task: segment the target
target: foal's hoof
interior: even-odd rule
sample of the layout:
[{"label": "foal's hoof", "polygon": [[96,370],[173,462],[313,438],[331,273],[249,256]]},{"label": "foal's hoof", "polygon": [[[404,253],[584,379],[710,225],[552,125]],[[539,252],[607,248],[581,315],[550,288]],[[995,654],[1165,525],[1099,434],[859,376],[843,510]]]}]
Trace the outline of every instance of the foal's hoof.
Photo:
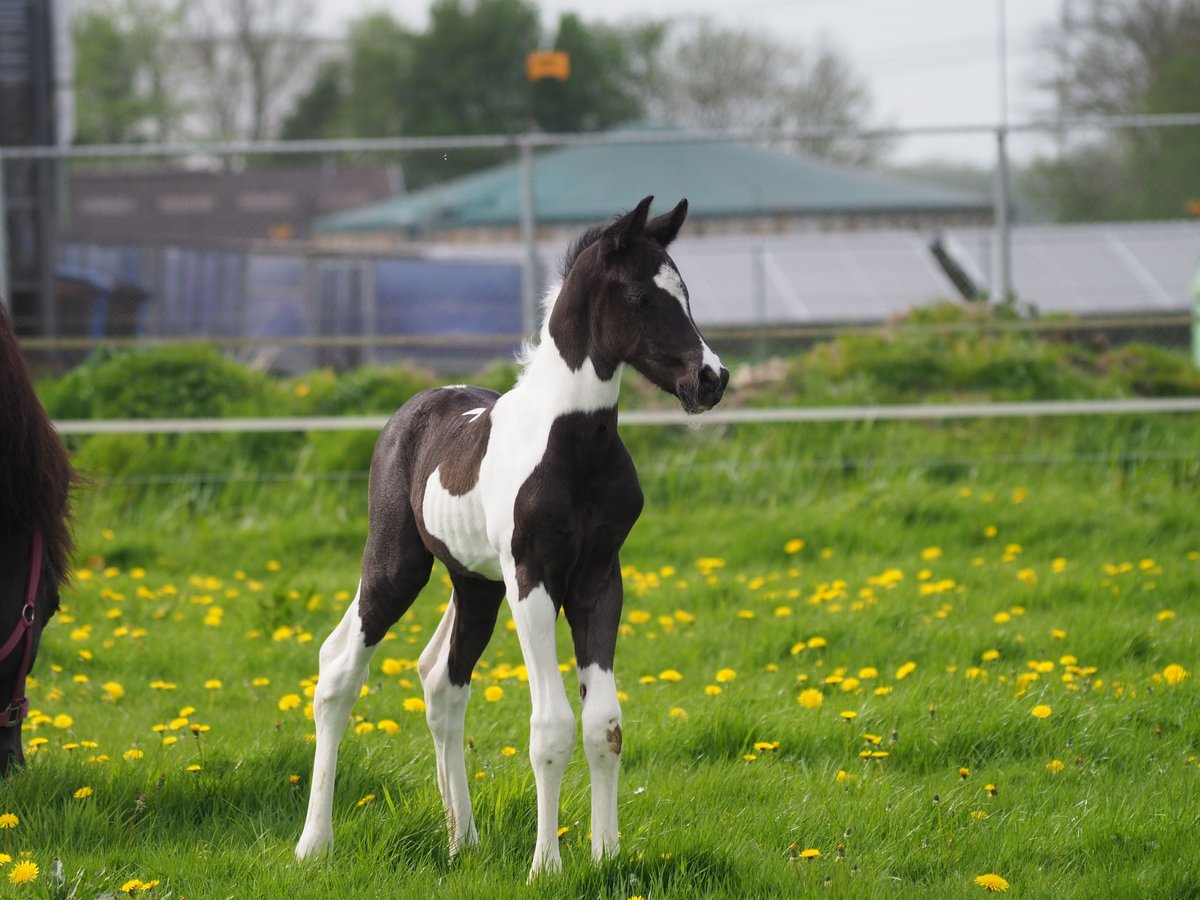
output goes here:
[{"label": "foal's hoof", "polygon": [[301,837],[295,849],[295,856],[300,861],[311,861],[327,856],[331,853],[333,844],[332,835],[317,833],[312,834],[305,832]]}]

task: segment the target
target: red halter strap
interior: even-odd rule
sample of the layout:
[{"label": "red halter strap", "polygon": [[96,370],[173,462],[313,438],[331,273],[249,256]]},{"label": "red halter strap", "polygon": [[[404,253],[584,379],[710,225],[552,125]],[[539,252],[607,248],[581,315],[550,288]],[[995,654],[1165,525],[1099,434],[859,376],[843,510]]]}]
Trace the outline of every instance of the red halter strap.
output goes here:
[{"label": "red halter strap", "polygon": [[20,618],[8,639],[0,649],[0,661],[6,660],[16,649],[18,645],[23,644],[22,659],[14,686],[12,697],[7,707],[0,711],[0,727],[17,726],[26,716],[29,704],[25,691],[26,680],[31,664],[35,633],[34,627],[37,594],[39,586],[43,559],[43,539],[40,531],[34,531],[31,542],[31,559],[25,601]]}]

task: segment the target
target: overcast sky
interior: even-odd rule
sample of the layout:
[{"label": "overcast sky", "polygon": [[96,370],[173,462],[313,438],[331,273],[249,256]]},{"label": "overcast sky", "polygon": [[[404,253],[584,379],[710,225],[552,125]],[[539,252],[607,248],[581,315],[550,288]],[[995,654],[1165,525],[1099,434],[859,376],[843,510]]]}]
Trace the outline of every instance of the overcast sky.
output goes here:
[{"label": "overcast sky", "polygon": [[[903,127],[995,123],[1000,115],[998,45],[1000,0],[684,0],[542,0],[543,25],[551,29],[562,11],[574,11],[588,21],[624,22],[648,17],[667,20],[690,16],[708,16],[727,25],[761,30],[783,41],[807,45],[823,36],[849,58],[869,83],[875,103],[875,123]],[[1008,63],[1008,113],[1011,120],[1029,119],[1048,111],[1048,98],[1036,88],[1040,69],[1046,65],[1037,48],[1037,37],[1058,18],[1059,0],[1006,0]],[[367,12],[385,9],[402,23],[418,29],[426,24],[428,0],[317,0],[321,7],[320,29],[336,33],[344,21]],[[993,158],[993,141],[986,137],[944,137],[903,140],[894,154],[902,162],[937,156],[983,162]],[[1018,143],[1013,150],[1023,156],[1031,146]]]}]

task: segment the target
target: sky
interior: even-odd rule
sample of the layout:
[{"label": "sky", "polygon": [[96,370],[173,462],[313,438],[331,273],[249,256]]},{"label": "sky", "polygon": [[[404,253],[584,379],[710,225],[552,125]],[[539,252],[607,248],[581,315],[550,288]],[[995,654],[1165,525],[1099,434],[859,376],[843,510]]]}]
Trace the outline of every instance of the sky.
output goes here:
[{"label": "sky", "polygon": [[[875,103],[872,124],[901,128],[996,123],[1000,116],[1000,72],[998,42],[1002,6],[1006,25],[1008,115],[1010,122],[1039,118],[1049,112],[1049,97],[1036,86],[1047,60],[1038,49],[1038,38],[1058,19],[1060,0],[747,0],[542,0],[543,26],[552,27],[562,12],[576,12],[586,21],[624,22],[648,18],[667,20],[704,15],[722,24],[765,32],[782,42],[808,46],[823,37],[849,59],[868,84]],[[896,162],[914,162],[931,158],[986,163],[994,159],[994,140],[986,136],[938,136],[900,140],[892,155]],[[319,0],[319,30],[336,34],[345,21],[368,12],[386,10],[402,23],[418,29],[426,25],[428,0]],[[1029,155],[1037,146],[1027,140],[1013,144],[1014,156]]]}]

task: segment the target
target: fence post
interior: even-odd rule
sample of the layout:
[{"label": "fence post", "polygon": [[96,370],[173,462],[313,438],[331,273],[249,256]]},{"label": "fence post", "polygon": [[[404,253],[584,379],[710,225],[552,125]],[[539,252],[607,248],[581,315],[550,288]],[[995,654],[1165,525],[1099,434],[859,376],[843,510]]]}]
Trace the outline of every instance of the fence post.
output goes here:
[{"label": "fence post", "polygon": [[998,268],[994,299],[1005,302],[1013,296],[1011,253],[1011,240],[1009,170],[1007,150],[1007,126],[1002,124],[996,128],[997,150],[996,195],[995,199],[996,207],[995,221]]},{"label": "fence post", "polygon": [[0,152],[0,305],[5,305],[11,314],[12,308],[12,299],[9,292],[10,282],[8,249],[6,186],[4,177],[6,161],[4,155]]},{"label": "fence post", "polygon": [[1192,332],[1192,350],[1193,362],[1196,367],[1200,369],[1200,265],[1198,265],[1193,285],[1193,309]]},{"label": "fence post", "polygon": [[538,301],[538,264],[536,238],[534,195],[533,144],[529,134],[520,139],[521,200],[520,235],[524,251],[522,267],[522,317],[523,331],[526,336],[534,335],[539,328]]}]

